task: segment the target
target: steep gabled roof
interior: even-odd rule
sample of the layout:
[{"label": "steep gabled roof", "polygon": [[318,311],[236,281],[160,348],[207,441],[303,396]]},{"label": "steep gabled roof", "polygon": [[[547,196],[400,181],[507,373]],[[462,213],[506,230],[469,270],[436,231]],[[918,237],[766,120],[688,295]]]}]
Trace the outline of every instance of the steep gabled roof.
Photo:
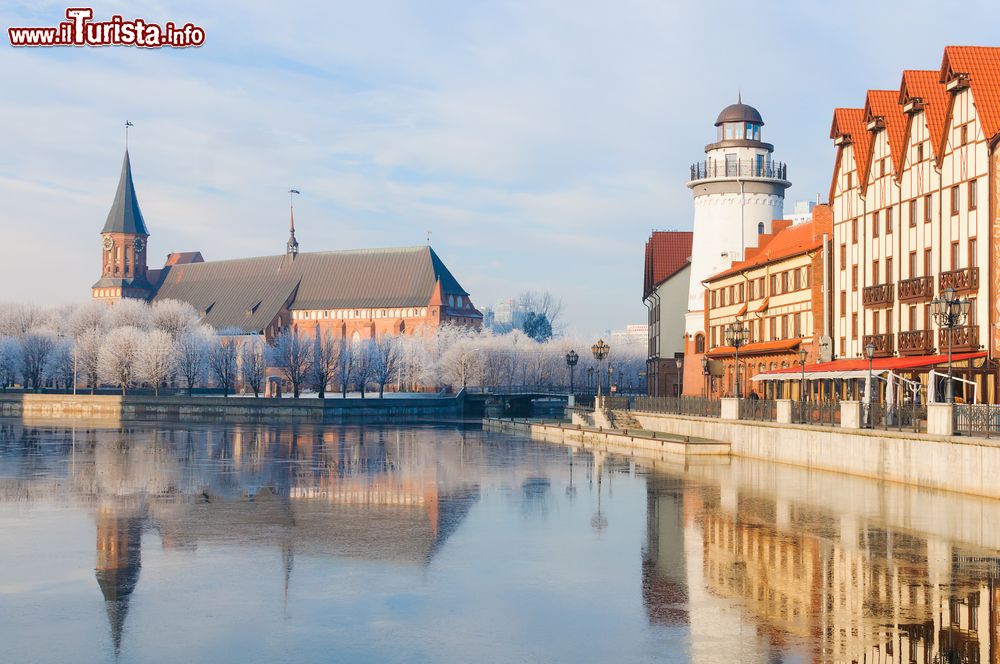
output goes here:
[{"label": "steep gabled roof", "polygon": [[968,74],[974,101],[987,140],[992,142],[1000,133],[1000,47],[959,46],[946,46],[938,79],[941,84],[946,84],[953,75],[961,73]]},{"label": "steep gabled roof", "polygon": [[[302,253],[293,259],[285,255],[169,265],[164,267],[155,300],[176,299],[190,303],[203,316],[203,321],[218,330],[239,329],[247,333],[263,330],[285,307],[296,310],[409,307],[426,307],[439,284],[445,295],[468,295],[429,246],[328,252]],[[476,316],[479,312],[469,309],[463,315]]]},{"label": "steep gabled roof", "polygon": [[103,229],[101,233],[110,233],[115,232],[136,234],[148,236],[149,234],[139,207],[134,187],[128,151],[125,151],[119,183],[112,206]]},{"label": "steep gabled roof", "polygon": [[[899,90],[869,90],[867,94],[864,119],[866,123],[875,117],[882,117],[884,120],[894,173],[900,173],[902,169],[903,148],[905,140],[906,119],[898,102],[899,96]],[[869,154],[869,161],[873,156]]]},{"label": "steep gabled roof", "polygon": [[[847,138],[853,149],[855,166],[858,173],[857,181],[863,191],[867,178],[867,168],[872,138],[865,128],[864,121],[864,108],[835,108],[830,135],[830,139]],[[834,199],[837,173],[842,161],[842,154],[846,144],[842,144],[838,146],[837,158],[832,180],[829,201]]]},{"label": "steep gabled roof", "polygon": [[676,274],[689,264],[692,253],[693,231],[654,231],[646,244],[645,251],[643,299],[665,281]]},{"label": "steep gabled roof", "polygon": [[[904,105],[913,99],[920,99],[923,106],[923,115],[927,125],[933,156],[938,157],[944,134],[946,118],[950,101],[950,97],[940,80],[940,72],[933,70],[904,70],[898,100],[899,105]],[[904,148],[908,145],[910,132],[910,123],[916,115],[910,115],[906,125]]]}]

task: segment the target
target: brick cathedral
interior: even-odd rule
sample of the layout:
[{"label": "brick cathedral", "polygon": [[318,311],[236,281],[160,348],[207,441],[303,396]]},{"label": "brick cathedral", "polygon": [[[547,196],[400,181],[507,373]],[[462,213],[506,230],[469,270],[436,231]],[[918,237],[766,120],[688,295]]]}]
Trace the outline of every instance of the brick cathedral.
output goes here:
[{"label": "brick cathedral", "polygon": [[111,303],[127,297],[153,301],[172,299],[190,303],[206,323],[218,331],[236,334],[260,334],[269,340],[289,325],[352,339],[374,338],[386,334],[429,334],[445,323],[480,329],[482,317],[463,288],[430,246],[301,253],[295,236],[294,215],[290,212],[290,235],[283,254],[206,262],[200,251],[170,253],[161,269],[148,269],[149,231],[138,204],[128,153],[126,149],[116,195],[101,234],[101,278],[92,286],[92,298]]}]

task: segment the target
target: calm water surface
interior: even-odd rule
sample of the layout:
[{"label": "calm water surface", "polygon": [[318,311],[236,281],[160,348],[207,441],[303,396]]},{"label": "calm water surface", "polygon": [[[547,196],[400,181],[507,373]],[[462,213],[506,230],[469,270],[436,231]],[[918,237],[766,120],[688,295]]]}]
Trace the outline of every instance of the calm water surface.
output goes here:
[{"label": "calm water surface", "polygon": [[1000,662],[1000,591],[995,581],[1000,553],[1000,503],[752,462],[646,463],[452,425],[395,426],[180,424],[96,425],[92,422],[17,420],[0,420],[0,661],[7,662],[674,662]]}]

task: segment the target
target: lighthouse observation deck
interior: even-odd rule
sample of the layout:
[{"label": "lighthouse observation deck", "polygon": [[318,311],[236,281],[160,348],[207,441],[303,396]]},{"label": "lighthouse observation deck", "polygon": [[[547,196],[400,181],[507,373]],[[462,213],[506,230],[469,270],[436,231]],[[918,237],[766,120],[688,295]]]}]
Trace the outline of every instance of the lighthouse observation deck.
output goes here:
[{"label": "lighthouse observation deck", "polygon": [[707,159],[690,165],[690,181],[695,182],[703,180],[708,180],[732,178],[747,178],[779,180],[787,182],[787,167],[785,163],[771,160],[753,159],[738,160],[734,159],[719,160],[715,159]]}]

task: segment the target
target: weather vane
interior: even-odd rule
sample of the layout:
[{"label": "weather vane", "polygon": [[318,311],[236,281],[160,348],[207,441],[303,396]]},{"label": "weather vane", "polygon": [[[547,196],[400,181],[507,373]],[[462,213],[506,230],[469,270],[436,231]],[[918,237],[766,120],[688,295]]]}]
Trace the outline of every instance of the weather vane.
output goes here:
[{"label": "weather vane", "polygon": [[126,119],[125,128],[125,135],[126,151],[128,148],[128,131],[130,127],[134,127],[134,124],[127,120]]}]

